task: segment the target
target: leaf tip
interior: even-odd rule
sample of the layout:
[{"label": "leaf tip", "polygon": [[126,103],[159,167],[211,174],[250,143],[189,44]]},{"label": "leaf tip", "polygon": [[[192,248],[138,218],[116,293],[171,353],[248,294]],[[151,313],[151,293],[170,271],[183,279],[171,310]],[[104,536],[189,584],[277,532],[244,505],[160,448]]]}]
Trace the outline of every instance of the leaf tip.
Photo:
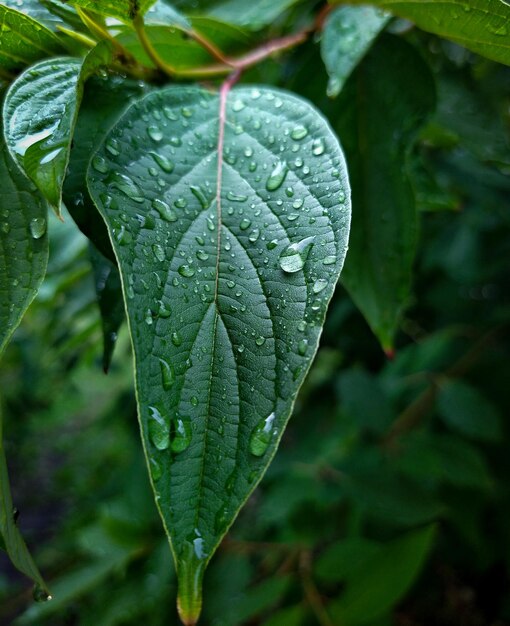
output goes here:
[{"label": "leaf tip", "polygon": [[390,345],[391,346],[383,346],[383,350],[388,360],[394,360],[396,353],[395,349],[394,347]]},{"label": "leaf tip", "polygon": [[206,563],[205,559],[197,556],[193,549],[193,544],[185,544],[185,549],[179,560],[178,567],[178,586],[177,609],[182,623],[186,626],[195,626],[198,622],[201,613],[202,605],[202,581]]}]

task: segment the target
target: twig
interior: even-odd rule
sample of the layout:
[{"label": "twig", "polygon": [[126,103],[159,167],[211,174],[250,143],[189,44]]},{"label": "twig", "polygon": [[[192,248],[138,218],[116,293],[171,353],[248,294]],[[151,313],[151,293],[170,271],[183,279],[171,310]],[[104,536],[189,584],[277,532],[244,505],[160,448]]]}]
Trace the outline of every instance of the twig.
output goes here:
[{"label": "twig", "polygon": [[328,613],[316,586],[311,576],[311,566],[312,556],[310,551],[304,549],[300,556],[299,568],[301,580],[306,599],[316,618],[320,626],[335,626],[331,618]]}]

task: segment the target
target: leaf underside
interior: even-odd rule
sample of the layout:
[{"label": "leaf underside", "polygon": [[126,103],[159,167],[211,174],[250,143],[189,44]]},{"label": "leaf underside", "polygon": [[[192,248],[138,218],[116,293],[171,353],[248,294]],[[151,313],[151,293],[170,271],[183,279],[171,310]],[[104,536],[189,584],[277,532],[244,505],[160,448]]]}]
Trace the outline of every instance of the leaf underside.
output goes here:
[{"label": "leaf underside", "polygon": [[157,502],[178,564],[180,613],[189,619],[200,611],[200,586],[203,569],[241,507],[262,476],[276,450],[300,386],[316,351],[324,317],[342,266],[346,250],[350,216],[350,202],[345,163],[337,140],[323,118],[307,103],[287,93],[261,88],[236,88],[226,97],[194,87],[172,87],[153,93],[131,107],[106,138],[88,169],[89,192],[107,222],[120,269],[135,357],[136,385],[143,439]]}]

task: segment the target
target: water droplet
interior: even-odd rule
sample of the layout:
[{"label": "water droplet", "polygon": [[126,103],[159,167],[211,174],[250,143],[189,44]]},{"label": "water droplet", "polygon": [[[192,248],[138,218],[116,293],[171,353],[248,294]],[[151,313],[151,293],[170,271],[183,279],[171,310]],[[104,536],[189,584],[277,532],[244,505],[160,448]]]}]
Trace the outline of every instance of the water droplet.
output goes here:
[{"label": "water droplet", "polygon": [[174,203],[175,207],[178,208],[184,208],[187,206],[187,202],[184,197],[179,197]]},{"label": "water droplet", "polygon": [[147,132],[150,138],[157,142],[161,141],[163,137],[163,133],[159,127],[154,125],[152,125],[147,128]]},{"label": "water droplet", "polygon": [[174,346],[179,347],[182,343],[182,338],[178,332],[177,331],[173,331],[171,335],[171,340]]},{"label": "water droplet", "polygon": [[169,222],[174,222],[178,220],[177,215],[173,209],[165,202],[156,198],[152,203],[152,207],[157,211],[162,219]]},{"label": "water droplet", "polygon": [[302,269],[303,267],[313,242],[314,237],[308,237],[299,242],[290,244],[287,248],[284,249],[280,255],[279,263],[282,270],[288,273],[294,273]]},{"label": "water droplet", "polygon": [[260,234],[260,230],[257,228],[256,228],[250,233],[249,238],[249,240],[251,243],[255,243],[259,238]]},{"label": "water droplet", "polygon": [[152,478],[154,482],[156,482],[160,480],[162,476],[162,468],[160,464],[155,459],[151,458],[149,464],[150,473]]},{"label": "water droplet", "polygon": [[257,346],[261,346],[265,343],[266,339],[265,337],[261,336],[260,336],[256,338],[255,342]]},{"label": "water droplet", "polygon": [[215,519],[215,530],[217,534],[223,534],[227,527],[229,522],[228,509],[225,505],[217,513]]},{"label": "water droplet", "polygon": [[109,168],[107,162],[105,158],[99,155],[96,155],[92,160],[92,165],[96,171],[97,171],[104,174],[108,172]]},{"label": "water droplet", "polygon": [[130,231],[129,232],[125,226],[126,225],[122,225],[115,234],[115,238],[117,242],[121,245],[129,245],[132,241],[132,235]]},{"label": "water droplet", "polygon": [[42,587],[38,584],[36,584],[33,588],[33,598],[35,602],[44,602],[52,600],[52,596]]},{"label": "water droplet", "polygon": [[204,261],[208,260],[209,256],[205,251],[201,249],[196,252],[196,255],[199,260]]},{"label": "water droplet", "polygon": [[244,155],[249,158],[250,157],[253,155],[253,149],[249,146],[247,146],[244,150]]},{"label": "water droplet", "polygon": [[319,156],[323,154],[325,150],[325,146],[324,141],[322,138],[318,138],[313,141],[312,148],[312,152],[315,156]]},{"label": "water droplet", "polygon": [[171,420],[170,445],[172,451],[177,454],[182,452],[188,448],[191,442],[192,435],[192,431],[190,418],[177,416]]},{"label": "water droplet", "polygon": [[269,191],[274,191],[278,189],[283,183],[285,179],[288,172],[288,167],[285,161],[280,161],[274,168],[266,182],[266,189]]},{"label": "water droplet", "polygon": [[325,279],[319,279],[317,280],[316,280],[313,286],[313,292],[317,294],[324,290],[327,286],[329,282]]},{"label": "water droplet", "polygon": [[267,417],[261,420],[256,426],[252,432],[250,439],[249,446],[250,451],[254,456],[261,457],[267,450],[275,432],[273,429],[273,425],[275,418],[275,413],[273,412]]},{"label": "water droplet", "polygon": [[233,104],[232,107],[233,111],[238,112],[245,108],[246,105],[245,104],[241,99],[236,99]]},{"label": "water droplet", "polygon": [[241,230],[245,230],[249,228],[251,225],[251,220],[250,220],[247,218],[243,218],[241,221],[239,226]]},{"label": "water droplet", "polygon": [[38,218],[34,218],[30,221],[29,228],[31,234],[34,239],[39,239],[45,234],[47,225],[46,219],[42,217]]},{"label": "water droplet", "polygon": [[116,172],[115,172],[108,179],[109,184],[123,193],[133,200],[138,203],[143,203],[145,200],[144,196],[139,188],[132,180],[129,176]]},{"label": "water droplet", "polygon": [[195,269],[193,266],[186,264],[182,264],[178,269],[178,273],[182,276],[188,278],[189,278],[195,275]]},{"label": "water droplet", "polygon": [[228,191],[226,196],[229,201],[240,202],[245,202],[247,199],[247,195],[237,194],[231,191]]},{"label": "water droplet", "polygon": [[170,430],[169,425],[159,410],[153,406],[149,406],[149,417],[147,425],[149,437],[152,443],[158,450],[163,451],[169,448],[170,442]]},{"label": "water droplet", "polygon": [[298,353],[302,356],[304,356],[306,354],[308,347],[308,340],[306,339],[301,339],[298,345]]},{"label": "water droplet", "polygon": [[199,401],[198,400],[197,396],[192,396],[190,399],[191,405],[194,407],[198,406]]},{"label": "water droplet", "polygon": [[165,252],[162,246],[158,244],[153,244],[152,248],[154,255],[158,261],[163,262],[165,259]]},{"label": "water droplet", "polygon": [[171,315],[171,310],[169,306],[165,304],[162,300],[158,300],[159,307],[157,313],[157,315],[161,318],[165,319],[170,317]]},{"label": "water droplet", "polygon": [[268,250],[272,250],[277,247],[278,243],[278,239],[274,239],[266,243],[266,247]]},{"label": "water droplet", "polygon": [[121,149],[120,151],[120,146],[119,141],[114,138],[112,138],[107,141],[105,145],[106,149],[112,156],[116,156],[120,155]]},{"label": "water droplet", "polygon": [[173,366],[164,360],[159,358],[162,381],[162,385],[164,390],[168,391],[173,385],[175,381],[175,374]]},{"label": "water droplet", "polygon": [[323,265],[332,265],[336,263],[336,257],[333,255],[327,255],[323,260]]},{"label": "water droplet", "polygon": [[308,130],[302,125],[297,125],[291,132],[291,138],[294,140],[300,140],[307,136],[308,132]]},{"label": "water droplet", "polygon": [[202,208],[206,209],[210,206],[210,202],[208,198],[204,192],[200,187],[192,185],[190,189],[193,194],[201,204]]},{"label": "water droplet", "polygon": [[166,173],[171,173],[174,168],[174,163],[165,156],[154,152],[151,152],[150,154],[159,167]]}]

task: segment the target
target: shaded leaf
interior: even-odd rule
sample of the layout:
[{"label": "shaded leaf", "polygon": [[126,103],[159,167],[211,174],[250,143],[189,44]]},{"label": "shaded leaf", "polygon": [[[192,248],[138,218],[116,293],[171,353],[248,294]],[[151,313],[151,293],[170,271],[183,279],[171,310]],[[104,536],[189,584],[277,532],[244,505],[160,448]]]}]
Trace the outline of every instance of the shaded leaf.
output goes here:
[{"label": "shaded leaf", "polygon": [[[2,191],[0,198],[0,268],[0,354],[2,353],[13,332],[19,324],[26,310],[36,294],[45,274],[48,257],[48,240],[46,232],[47,206],[35,191],[33,186],[18,170],[10,158],[6,147],[2,145],[0,157],[0,187]],[[14,566],[35,582],[38,587],[37,595],[42,599],[48,596],[47,588],[35,564],[17,527],[13,514],[14,509],[10,489],[2,436],[2,420],[0,414],[0,535],[2,539],[2,546],[7,552]]]},{"label": "shaded leaf", "polygon": [[406,171],[407,156],[416,132],[434,106],[434,84],[430,71],[413,47],[401,40],[388,35],[381,38],[361,64],[346,85],[338,102],[339,118],[336,127],[346,149],[353,192],[353,221],[349,254],[342,281],[386,351],[391,352],[395,333],[402,313],[410,299],[411,273],[416,247],[417,217],[413,192]]},{"label": "shaded leaf", "polygon": [[[228,97],[196,88],[175,87],[153,93],[131,107],[107,137],[88,170],[89,189],[110,230],[121,273],[135,355],[140,420],[157,502],[177,560],[180,614],[190,622],[199,612],[202,571],[244,502],[260,480],[276,450],[298,390],[314,356],[326,310],[342,266],[349,225],[349,192],[344,161],[337,140],[321,116],[307,103],[286,93],[256,88],[235,89]],[[120,145],[119,155],[113,156],[105,147],[114,138]]]},{"label": "shaded leaf", "polygon": [[372,45],[375,39],[388,22],[389,18],[385,13],[370,7],[341,7],[334,11],[328,18],[325,24],[321,42],[321,54],[330,77],[327,92],[330,97],[336,97],[340,92],[346,80]]},{"label": "shaded leaf", "polygon": [[[440,2],[436,0],[422,0],[418,2],[411,0],[372,0],[370,3],[401,17],[407,18],[423,29],[455,42],[477,53],[510,66],[510,48],[508,44],[508,37],[510,33],[510,5],[503,0],[444,0]],[[354,3],[366,4],[366,0],[353,0]]]},{"label": "shaded leaf", "polygon": [[500,416],[492,403],[473,387],[461,381],[451,380],[440,385],[437,400],[437,406],[439,414],[450,428],[467,436],[476,439],[491,441],[497,441],[502,435]]},{"label": "shaded leaf", "polygon": [[103,368],[106,373],[109,368],[119,329],[125,316],[120,277],[117,265],[98,252],[94,246],[90,244],[89,253],[93,268],[95,285],[98,303],[101,315],[103,335]]},{"label": "shaded leaf", "polygon": [[26,14],[0,3],[0,68],[9,71],[16,71],[42,58],[52,56],[62,50],[62,45],[54,34],[45,26]]},{"label": "shaded leaf", "polygon": [[8,147],[13,157],[22,169],[36,185],[59,216],[63,182],[69,158],[69,153],[78,109],[81,99],[84,80],[99,67],[107,63],[111,57],[111,49],[109,43],[103,42],[91,51],[84,61],[67,57],[42,61],[25,71],[11,86],[7,93],[4,108],[4,130]]},{"label": "shaded leaf", "polygon": [[156,0],[101,0],[99,3],[98,0],[73,0],[73,4],[84,9],[92,11],[106,17],[114,17],[125,22],[131,22],[136,16],[145,14],[150,7],[154,4]]},{"label": "shaded leaf", "polygon": [[364,571],[367,562],[380,552],[380,544],[360,537],[353,537],[336,542],[328,547],[320,556],[316,562],[314,568],[315,575],[322,581],[329,582],[338,582],[348,580]]},{"label": "shaded leaf", "polygon": [[431,525],[419,530],[411,532],[381,547],[379,551],[366,561],[363,568],[355,572],[349,579],[345,590],[341,597],[329,605],[329,610],[334,620],[346,626],[369,623],[388,612],[408,591],[420,572],[433,545],[435,536],[435,526]]}]

